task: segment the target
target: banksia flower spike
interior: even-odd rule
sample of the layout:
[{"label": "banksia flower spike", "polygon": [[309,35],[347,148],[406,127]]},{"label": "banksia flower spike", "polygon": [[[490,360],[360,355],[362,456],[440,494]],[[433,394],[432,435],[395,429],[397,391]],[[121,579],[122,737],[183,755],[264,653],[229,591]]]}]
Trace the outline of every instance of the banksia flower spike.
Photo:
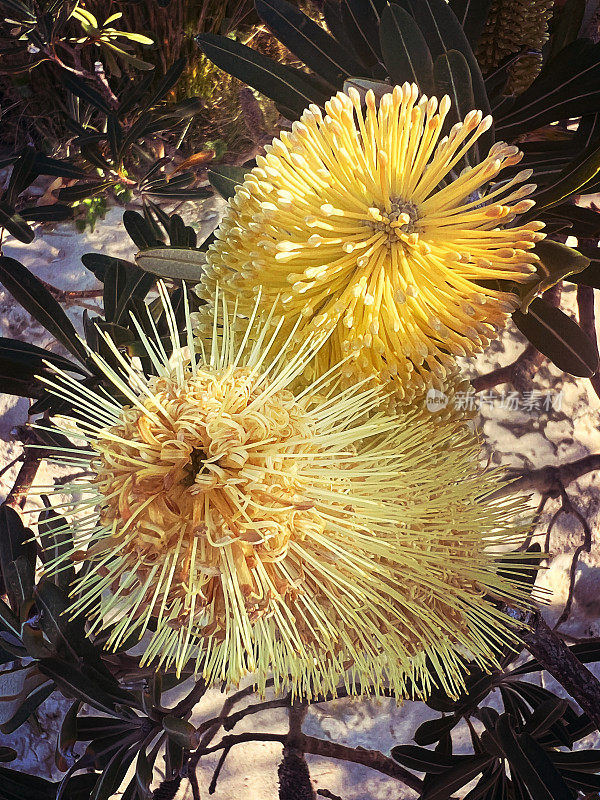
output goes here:
[{"label": "banksia flower spike", "polygon": [[477,55],[478,61],[484,74],[498,66],[503,60],[512,55],[520,54],[510,68],[510,77],[506,91],[519,94],[526,90],[540,72],[542,64],[542,48],[548,39],[548,23],[552,16],[554,0],[493,0],[487,18],[479,43]]},{"label": "banksia flower spike", "polygon": [[215,300],[213,339],[196,353],[188,314],[186,347],[182,347],[167,293],[160,289],[171,332],[172,353],[168,357],[161,342],[138,331],[156,375],[149,378],[102,333],[116,368],[97,355],[89,354],[125,403],[85,387],[57,368],[51,390],[82,410],[74,418],[56,419],[61,429],[87,443],[91,451],[56,451],[55,462],[85,466],[90,471],[64,490],[77,493],[73,548],[48,566],[50,575],[84,559],[87,563],[72,587],[70,614],[87,613],[93,632],[106,629],[109,649],[146,634],[143,662],[182,671],[187,664],[213,682],[235,683],[252,671],[261,690],[272,673],[277,688],[289,687],[305,698],[346,686],[352,692],[380,691],[386,685],[399,695],[425,696],[434,684],[455,695],[462,683],[463,662],[472,657],[485,668],[493,664],[501,647],[517,640],[509,617],[501,609],[500,599],[519,603],[527,597],[516,568],[509,579],[496,554],[523,533],[520,503],[512,499],[490,500],[499,477],[478,467],[478,444],[473,434],[454,417],[417,412],[389,415],[379,410],[382,390],[362,384],[340,391],[338,367],[300,394],[290,389],[321,343],[308,337],[290,360],[274,343],[283,321],[270,326],[256,314],[249,324],[230,314],[222,297]]},{"label": "banksia flower spike", "polygon": [[317,375],[326,372],[331,364],[345,359],[345,372],[350,381],[370,376],[382,381],[393,378],[397,394],[406,399],[432,385],[440,389],[457,357],[478,352],[494,338],[518,303],[516,295],[481,283],[500,279],[529,283],[539,261],[532,250],[544,223],[515,224],[515,217],[534,206],[527,198],[536,186],[524,183],[533,174],[528,169],[501,183],[500,170],[517,164],[523,155],[516,147],[497,142],[482,162],[457,174],[453,170],[492,123],[491,118],[473,110],[443,138],[439,138],[450,107],[450,98],[419,97],[417,86],[406,84],[383,96],[377,109],[373,92],[367,92],[365,113],[357,90],[339,93],[325,105],[326,117],[312,105],[292,128],[268,146],[231,201],[207,255],[208,267],[197,290],[209,302],[218,283],[229,298],[235,296],[240,312],[249,315],[259,291],[265,309],[279,297],[290,321],[281,328],[280,341],[290,333],[291,320],[303,317],[296,334],[297,342],[316,330],[331,334],[313,363]]}]

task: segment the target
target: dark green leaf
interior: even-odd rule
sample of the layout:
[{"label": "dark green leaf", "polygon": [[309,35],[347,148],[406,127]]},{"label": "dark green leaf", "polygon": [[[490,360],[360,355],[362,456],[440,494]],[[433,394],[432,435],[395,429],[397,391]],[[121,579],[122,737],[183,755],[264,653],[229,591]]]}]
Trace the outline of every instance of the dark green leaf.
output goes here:
[{"label": "dark green leaf", "polygon": [[[386,0],[342,0],[342,18],[350,39],[354,48],[366,65],[375,68],[382,57],[379,44],[379,34],[381,17],[387,4]],[[363,70],[359,75],[369,77]]]},{"label": "dark green leaf", "polygon": [[0,508],[0,568],[11,606],[14,610],[18,609],[24,598],[15,581],[19,582],[19,575],[15,573],[15,563],[23,558],[24,562],[23,567],[29,565],[25,571],[31,577],[35,570],[36,552],[36,546],[32,539],[32,531],[24,526],[20,516],[12,507],[2,504]]},{"label": "dark green leaf", "polygon": [[[446,134],[453,125],[463,120],[467,113],[475,107],[471,77],[471,72],[468,64],[462,53],[455,50],[451,50],[437,57],[434,67],[434,77],[436,93],[439,97],[448,94],[452,102],[451,106],[444,124],[444,130]],[[468,163],[468,154],[465,154],[464,160]],[[463,164],[461,160],[459,167]]]},{"label": "dark green leaf", "polygon": [[422,795],[420,800],[448,800],[452,794],[467,784],[488,767],[494,761],[489,755],[482,756],[467,756],[463,762],[439,775],[432,778],[428,787]]},{"label": "dark green leaf", "polygon": [[243,183],[245,176],[252,170],[243,167],[223,165],[208,170],[207,176],[212,186],[225,200],[229,200],[235,193],[238,186]]},{"label": "dark green leaf", "polygon": [[588,40],[578,40],[568,45],[553,59],[525,92],[521,94],[506,112],[500,116],[496,110],[496,137],[510,141],[517,136],[551,122],[596,111],[600,90],[600,45],[593,44]]},{"label": "dark green leaf", "polygon": [[566,0],[562,7],[555,14],[553,21],[553,29],[548,52],[546,58],[548,62],[552,61],[563,49],[577,38],[584,16],[586,5],[585,0]]},{"label": "dark green leaf", "polygon": [[14,362],[22,367],[35,372],[43,372],[45,368],[42,362],[44,360],[60,369],[70,372],[76,372],[82,374],[87,374],[80,365],[52,352],[39,347],[33,344],[19,340],[0,337],[0,359]]},{"label": "dark green leaf", "polygon": [[63,83],[66,88],[79,98],[84,100],[95,108],[108,115],[112,112],[111,107],[100,93],[80,78],[70,73],[63,72],[61,78]]},{"label": "dark green leaf", "polygon": [[600,772],[600,750],[594,749],[587,749],[574,752],[563,752],[551,751],[548,754],[554,764],[561,772],[564,770],[571,770],[579,772],[590,773]]},{"label": "dark green leaf", "polygon": [[138,787],[138,793],[141,799],[144,800],[149,796],[149,788],[152,781],[153,772],[152,765],[147,757],[144,749],[141,749],[138,754],[136,769],[136,776]]},{"label": "dark green leaf", "polygon": [[258,14],[279,40],[295,55],[317,74],[329,82],[333,89],[340,89],[346,76],[360,73],[362,67],[353,57],[346,47],[342,46],[325,31],[296,7],[285,0],[256,0],[255,5]]},{"label": "dark green leaf", "polygon": [[0,781],[2,788],[2,800],[54,800],[56,794],[56,790],[54,784],[42,778],[21,771],[0,767]]},{"label": "dark green leaf", "polygon": [[115,313],[120,295],[127,281],[127,271],[124,262],[115,259],[107,268],[103,280],[104,285],[103,292],[104,315],[107,322],[116,322]]},{"label": "dark green leaf", "polygon": [[591,377],[598,368],[598,356],[595,345],[576,323],[559,309],[551,305],[541,298],[537,298],[532,301],[526,314],[516,310],[512,317],[517,327],[537,349],[549,358],[561,369],[571,374],[582,377]]},{"label": "dark green leaf", "polygon": [[14,206],[18,197],[30,184],[37,176],[34,166],[36,153],[33,147],[26,147],[20,156],[14,164],[8,185],[3,198],[6,202],[8,206]]},{"label": "dark green leaf", "polygon": [[50,158],[38,152],[35,157],[34,168],[39,174],[49,176],[54,176],[75,179],[85,179],[90,177],[89,173],[66,160]]},{"label": "dark green leaf", "polygon": [[44,205],[22,210],[20,212],[22,219],[32,222],[60,222],[72,218],[73,214],[72,209],[62,204],[56,203],[54,204]]},{"label": "dark green leaf", "polygon": [[483,30],[492,4],[492,0],[450,0],[450,7],[456,16],[463,29],[471,47],[475,50],[481,34]]},{"label": "dark green leaf", "polygon": [[564,716],[566,709],[570,707],[567,701],[558,697],[551,700],[547,700],[536,707],[524,726],[523,731],[527,733],[533,737],[537,737],[548,730],[552,725]]},{"label": "dark green leaf", "polygon": [[11,603],[15,609],[19,607],[21,620],[24,623],[24,616],[26,612],[26,605],[31,599],[33,595],[35,572],[34,560],[21,555],[13,561],[10,561],[3,569],[3,577],[8,597],[11,598]]},{"label": "dark green leaf", "polygon": [[89,704],[96,709],[104,713],[115,714],[115,705],[123,702],[124,699],[111,695],[90,676],[89,671],[85,673],[74,665],[59,659],[51,658],[45,658],[39,662],[39,669],[52,678],[60,689],[65,695]]},{"label": "dark green leaf", "polygon": [[[484,116],[490,114],[490,107],[484,81],[479,65],[463,29],[446,0],[404,0],[404,4],[411,12],[423,34],[430,50],[434,63],[440,55],[445,55],[451,50],[455,50],[461,53],[466,59],[471,75],[471,79],[476,108],[481,110]],[[479,142],[479,149],[481,153],[486,153],[494,140],[493,129],[489,129],[481,138]]]},{"label": "dark green leaf", "polygon": [[87,355],[86,350],[79,340],[75,328],[58,302],[40,281],[29,270],[16,260],[5,256],[0,256],[0,281],[19,303],[70,352],[82,361],[86,361]]},{"label": "dark green leaf", "polygon": [[548,756],[532,737],[525,733],[518,734],[512,729],[510,717],[502,714],[497,723],[495,732],[511,766],[511,774],[518,774],[520,779],[524,782],[532,796],[538,800],[573,800],[571,793]]},{"label": "dark green leaf", "polygon": [[433,62],[426,42],[421,31],[412,16],[397,4],[392,2],[385,9],[382,15],[380,29],[380,39],[382,55],[392,83],[400,85],[406,81],[417,84],[422,94],[432,95],[433,91]]},{"label": "dark green leaf", "polygon": [[123,215],[123,223],[130,237],[136,246],[141,250],[148,248],[159,246],[164,243],[157,239],[154,231],[142,215],[134,211],[126,210]]},{"label": "dark green leaf", "polygon": [[[541,210],[554,206],[565,201],[574,194],[581,194],[595,177],[600,173],[600,146],[594,140],[579,156],[569,163],[552,184],[533,196],[536,202],[535,209],[537,215]],[[528,219],[533,216],[531,212],[527,215]]]},{"label": "dark green leaf", "polygon": [[[464,796],[463,800],[479,800],[483,798],[494,800],[496,796],[495,792],[498,791],[498,786],[502,787],[504,775],[504,771],[503,767],[494,760],[483,772],[481,777],[474,788]],[[505,794],[498,794],[498,800],[504,799]],[[493,790],[494,794],[490,794]]]},{"label": "dark green leaf", "polygon": [[466,759],[470,759],[470,756],[458,755],[444,755],[426,748],[412,745],[401,745],[392,748],[391,753],[392,758],[400,763],[409,769],[420,772],[439,774],[461,763]]},{"label": "dark green leaf", "polygon": [[93,716],[77,716],[76,727],[77,740],[84,741],[89,741],[99,739],[105,737],[119,736],[123,737],[137,728],[136,724],[133,722],[122,721],[111,717]]},{"label": "dark green leaf", "polygon": [[307,106],[314,102],[321,104],[328,98],[314,90],[306,80],[290,72],[284,66],[240,43],[228,38],[205,32],[196,37],[195,41],[207,57],[220,68],[238,78],[277,102],[282,103],[294,111],[298,117]]},{"label": "dark green leaf", "polygon": [[414,736],[415,742],[419,745],[425,746],[437,742],[440,738],[451,730],[458,723],[459,719],[453,715],[449,715],[436,719],[425,721],[417,729]]},{"label": "dark green leaf", "polygon": [[194,750],[198,745],[198,738],[194,726],[190,723],[184,720],[171,715],[167,715],[162,719],[163,728],[170,739],[182,747],[187,750]]},{"label": "dark green leaf", "polygon": [[63,188],[58,191],[57,195],[59,199],[68,202],[74,202],[95,196],[110,186],[114,185],[115,181],[96,181]]},{"label": "dark green leaf", "polygon": [[89,799],[91,800],[110,800],[115,794],[122,782],[135,756],[135,750],[128,746],[120,749],[114,754],[109,763],[100,776]]},{"label": "dark green leaf", "polygon": [[35,235],[33,231],[23,218],[14,209],[4,202],[0,202],[0,229],[4,228],[19,241],[27,244],[33,241]]},{"label": "dark green leaf", "polygon": [[561,769],[561,776],[567,785],[585,793],[588,799],[596,800],[597,794],[600,790],[600,775],[589,774],[563,769]]}]

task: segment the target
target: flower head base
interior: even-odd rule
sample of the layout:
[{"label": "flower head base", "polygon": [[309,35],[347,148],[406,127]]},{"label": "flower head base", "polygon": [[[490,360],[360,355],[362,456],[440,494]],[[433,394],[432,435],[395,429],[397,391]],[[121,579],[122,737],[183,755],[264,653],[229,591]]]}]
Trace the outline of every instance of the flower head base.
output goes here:
[{"label": "flower head base", "polygon": [[502,183],[496,178],[502,169],[517,164],[523,155],[516,147],[497,142],[483,161],[456,174],[456,167],[493,121],[474,110],[444,138],[439,138],[450,107],[450,98],[418,97],[417,86],[406,84],[383,96],[377,109],[372,91],[367,93],[365,114],[357,90],[339,93],[326,104],[326,117],[312,105],[289,132],[273,140],[230,202],[207,258],[209,266],[198,291],[209,301],[217,285],[238,299],[240,312],[250,313],[259,290],[266,309],[279,297],[290,318],[304,317],[296,335],[299,342],[314,329],[332,332],[315,361],[316,374],[323,374],[332,363],[350,356],[344,368],[351,380],[368,376],[394,380],[397,393],[407,397],[432,385],[440,388],[456,356],[472,354],[488,344],[517,305],[516,295],[480,283],[503,279],[528,283],[538,260],[532,251],[543,223],[514,224],[515,217],[534,206],[527,197],[536,186],[522,183],[532,175],[529,169]]},{"label": "flower head base", "polygon": [[71,489],[88,496],[89,515],[74,520],[75,547],[49,567],[52,572],[84,559],[89,563],[75,582],[70,613],[85,612],[93,621],[91,632],[107,628],[109,648],[148,633],[143,662],[182,670],[189,662],[211,682],[235,683],[252,671],[261,690],[272,673],[277,687],[288,686],[304,697],[335,691],[342,684],[351,692],[380,691],[386,685],[399,695],[426,695],[433,684],[455,694],[461,686],[464,660],[471,657],[484,667],[494,664],[498,650],[516,639],[510,618],[501,611],[497,599],[521,602],[527,596],[517,577],[507,579],[495,554],[523,532],[515,517],[522,509],[514,500],[488,500],[485,495],[497,487],[497,476],[480,470],[476,437],[456,419],[418,411],[389,415],[380,411],[381,389],[364,384],[340,391],[339,368],[299,394],[290,389],[320,344],[308,338],[289,361],[275,345],[281,325],[252,324],[246,329],[217,301],[213,337],[207,352],[195,352],[189,315],[186,348],[182,348],[165,290],[162,296],[173,335],[170,356],[138,328],[156,375],[149,377],[104,337],[120,367],[118,373],[98,356],[92,356],[127,405],[90,390],[59,370],[50,385],[57,394],[79,402],[88,415],[65,421],[62,430],[85,438],[92,453],[56,452],[57,462],[79,464],[86,460],[94,477],[77,479]]}]

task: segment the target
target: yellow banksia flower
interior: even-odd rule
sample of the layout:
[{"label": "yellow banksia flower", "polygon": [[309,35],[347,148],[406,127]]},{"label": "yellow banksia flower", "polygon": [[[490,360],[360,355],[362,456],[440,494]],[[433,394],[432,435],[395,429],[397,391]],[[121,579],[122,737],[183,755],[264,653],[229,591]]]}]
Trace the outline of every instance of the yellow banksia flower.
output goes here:
[{"label": "yellow banksia flower", "polygon": [[542,236],[542,222],[514,223],[515,217],[535,205],[527,197],[536,187],[525,183],[533,172],[525,169],[506,182],[497,177],[503,168],[515,165],[523,156],[517,147],[496,143],[482,162],[455,175],[455,167],[492,123],[491,118],[473,110],[444,137],[439,138],[451,104],[449,98],[419,98],[417,86],[406,84],[383,96],[377,109],[373,92],[366,94],[366,114],[356,89],[338,94],[325,104],[326,117],[313,104],[281,139],[275,139],[233,195],[207,256],[208,266],[197,291],[209,302],[217,285],[229,297],[235,297],[240,313],[249,314],[259,292],[266,309],[279,297],[289,320],[280,330],[280,341],[289,335],[290,327],[301,316],[295,339],[296,343],[315,330],[331,333],[312,365],[317,375],[325,373],[332,364],[346,359],[344,369],[350,381],[368,376],[384,381],[392,378],[396,392],[407,400],[430,386],[441,387],[458,356],[469,355],[484,348],[504,324],[519,302],[515,294],[492,287],[494,279],[529,282],[539,260],[531,249]]},{"label": "yellow banksia flower", "polygon": [[190,317],[182,347],[167,293],[160,289],[171,332],[171,354],[137,327],[155,375],[147,378],[138,363],[122,354],[107,334],[102,334],[114,367],[98,355],[89,354],[125,404],[105,392],[88,389],[58,368],[49,383],[53,392],[75,404],[84,413],[56,420],[61,430],[86,442],[91,452],[56,451],[54,462],[86,466],[88,472],[60,491],[77,493],[76,515],[62,508],[74,534],[73,548],[48,566],[50,574],[86,560],[72,590],[71,616],[83,612],[91,621],[91,633],[106,629],[109,649],[144,636],[143,662],[158,667],[193,668],[209,681],[235,684],[252,672],[261,691],[272,674],[277,690],[286,687],[307,698],[345,686],[351,693],[379,692],[388,686],[399,696],[425,696],[435,684],[456,695],[469,657],[489,668],[502,647],[517,640],[512,622],[498,601],[527,602],[518,567],[508,577],[498,554],[524,534],[519,501],[487,497],[498,485],[498,474],[480,469],[478,439],[456,417],[430,414],[425,409],[392,415],[380,411],[381,389],[364,384],[340,390],[338,368],[299,393],[290,389],[321,343],[308,337],[290,359],[275,343],[282,319],[274,327],[258,321],[248,324],[230,314],[222,298],[215,303],[213,340],[195,353]]},{"label": "yellow banksia flower", "polygon": [[526,90],[540,72],[542,64],[541,50],[548,39],[548,24],[553,12],[554,0],[493,0],[479,41],[477,53],[478,61],[484,74],[497,67],[503,60],[512,55],[520,54],[510,68],[510,76],[507,91],[519,94]]}]

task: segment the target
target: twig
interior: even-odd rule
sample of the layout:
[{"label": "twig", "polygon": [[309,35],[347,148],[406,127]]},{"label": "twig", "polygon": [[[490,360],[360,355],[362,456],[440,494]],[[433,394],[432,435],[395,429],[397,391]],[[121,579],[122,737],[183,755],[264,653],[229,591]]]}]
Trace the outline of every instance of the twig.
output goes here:
[{"label": "twig", "polygon": [[327,789],[318,788],[316,791],[318,795],[324,797],[329,799],[327,800],[342,800],[341,796],[336,795]]},{"label": "twig", "polygon": [[233,714],[229,715],[223,723],[224,730],[228,731],[232,730],[235,725],[245,717],[252,714],[259,713],[263,711],[278,708],[285,708],[290,706],[291,697],[289,694],[284,697],[258,703],[248,706]]},{"label": "twig", "polygon": [[231,748],[225,748],[222,752],[217,765],[214,771],[208,790],[209,794],[213,794],[216,789],[218,778],[226,759],[230,752]]},{"label": "twig", "polygon": [[600,730],[600,683],[585,665],[579,661],[569,648],[561,639],[545,622],[537,611],[531,629],[523,633],[523,640],[530,653],[539,661],[543,668],[553,675],[589,717],[596,727]]},{"label": "twig", "polygon": [[569,575],[569,589],[566,602],[562,612],[554,626],[555,630],[564,622],[568,619],[572,606],[574,594],[574,587],[579,557],[583,551],[588,553],[591,551],[592,539],[592,534],[590,526],[585,517],[573,504],[563,487],[561,494],[562,498],[562,503],[561,510],[565,513],[574,515],[581,524],[584,534],[584,539],[582,544],[578,546],[574,552],[571,563]]},{"label": "twig", "polygon": [[[598,355],[598,346],[594,306],[594,291],[593,287],[582,285],[577,285],[577,292],[578,316],[580,326],[594,344],[596,351]],[[600,375],[597,371],[589,380],[597,396],[600,398]]]}]

